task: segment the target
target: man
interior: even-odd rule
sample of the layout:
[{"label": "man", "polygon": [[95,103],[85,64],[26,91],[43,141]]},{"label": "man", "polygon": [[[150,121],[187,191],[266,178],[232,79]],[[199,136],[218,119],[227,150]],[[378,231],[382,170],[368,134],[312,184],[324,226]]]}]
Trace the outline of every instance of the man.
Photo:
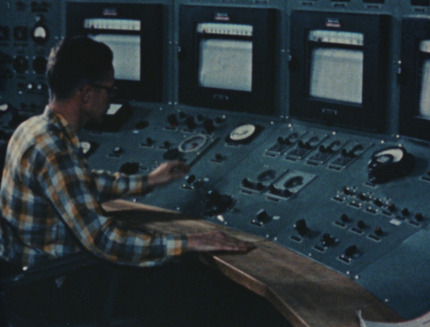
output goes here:
[{"label": "man", "polygon": [[51,259],[82,251],[89,251],[98,257],[118,264],[134,266],[152,266],[169,258],[190,251],[246,251],[252,248],[252,244],[233,239],[219,232],[180,236],[151,234],[124,225],[104,215],[100,202],[125,195],[139,193],[183,176],[189,167],[179,161],[165,162],[146,176],[128,176],[118,173],[98,172],[90,171],[80,151],[77,131],[90,121],[100,121],[107,110],[115,88],[111,50],[105,45],[87,38],[79,37],[64,40],[51,51],[47,67],[47,76],[50,93],[49,102],[43,114],[29,119],[18,127],[9,142],[0,193],[1,206],[3,215],[1,219],[3,246],[0,241],[0,259],[24,266],[30,266]]}]

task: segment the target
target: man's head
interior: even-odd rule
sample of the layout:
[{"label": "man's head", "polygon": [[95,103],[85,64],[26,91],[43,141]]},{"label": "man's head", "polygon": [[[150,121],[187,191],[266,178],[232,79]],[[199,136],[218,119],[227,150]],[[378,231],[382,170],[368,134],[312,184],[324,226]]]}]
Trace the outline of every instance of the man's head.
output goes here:
[{"label": "man's head", "polygon": [[68,100],[74,93],[85,85],[104,85],[102,83],[109,79],[109,75],[112,75],[113,69],[112,63],[113,57],[112,51],[104,44],[85,37],[73,37],[75,38],[64,39],[55,47],[51,51],[48,61],[46,74],[50,91],[50,95],[51,99],[62,100]]}]

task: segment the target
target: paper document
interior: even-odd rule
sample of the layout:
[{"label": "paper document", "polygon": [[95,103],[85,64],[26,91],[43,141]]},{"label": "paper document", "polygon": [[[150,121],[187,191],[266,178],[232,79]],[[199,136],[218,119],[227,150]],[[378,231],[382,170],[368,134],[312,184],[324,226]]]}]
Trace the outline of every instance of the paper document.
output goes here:
[{"label": "paper document", "polygon": [[362,318],[361,310],[360,312],[359,310],[358,315],[360,322],[360,326],[363,327],[424,327],[422,326],[429,327],[430,325],[430,312],[427,313],[413,320],[405,321],[406,322],[392,323],[379,322],[367,321]]}]

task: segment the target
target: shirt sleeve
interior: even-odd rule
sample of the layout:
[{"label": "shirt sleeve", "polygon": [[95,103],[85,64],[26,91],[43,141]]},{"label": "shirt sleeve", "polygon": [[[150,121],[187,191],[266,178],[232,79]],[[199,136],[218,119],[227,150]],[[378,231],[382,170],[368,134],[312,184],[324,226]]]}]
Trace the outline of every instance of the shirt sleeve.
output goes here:
[{"label": "shirt sleeve", "polygon": [[140,194],[144,191],[148,189],[147,182],[147,175],[127,175],[119,172],[113,173],[108,171],[100,170],[92,170],[91,174],[97,190],[99,201],[103,202],[109,200],[127,195]]},{"label": "shirt sleeve", "polygon": [[41,171],[35,172],[40,186],[60,217],[86,249],[98,256],[119,264],[142,266],[148,266],[155,265],[174,256],[180,255],[186,245],[186,235],[163,235],[155,233],[149,233],[142,230],[125,226],[112,218],[104,216],[101,208],[94,195],[100,185],[107,185],[111,183],[107,188],[114,189],[120,193],[129,191],[130,187],[126,181],[119,176],[112,182],[104,184],[98,181],[97,186],[86,164],[76,154],[64,151],[51,151],[42,154],[44,164],[39,166]]}]

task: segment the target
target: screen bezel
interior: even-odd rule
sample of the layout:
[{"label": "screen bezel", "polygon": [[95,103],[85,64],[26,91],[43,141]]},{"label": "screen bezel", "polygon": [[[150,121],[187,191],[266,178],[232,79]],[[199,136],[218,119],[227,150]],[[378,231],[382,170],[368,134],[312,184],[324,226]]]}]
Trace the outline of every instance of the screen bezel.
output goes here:
[{"label": "screen bezel", "polygon": [[405,135],[414,137],[430,141],[430,117],[426,117],[420,114],[420,101],[422,81],[422,76],[421,72],[426,57],[430,58],[430,54],[422,54],[419,48],[422,40],[430,40],[430,21],[428,18],[406,17],[402,19],[402,41],[401,56],[402,68],[400,98],[399,133]]},{"label": "screen bezel", "polygon": [[[380,14],[355,14],[303,11],[293,11],[291,19],[291,36],[290,95],[290,113],[292,117],[317,122],[324,124],[341,126],[376,132],[383,132],[386,127],[386,95],[388,55],[387,49],[388,29],[388,22],[389,16]],[[363,56],[363,67],[362,104],[319,98],[310,96],[310,66],[311,45],[307,35],[313,30],[343,31],[360,33],[364,35]]]},{"label": "screen bezel", "polygon": [[[211,109],[217,109],[269,115],[275,114],[275,79],[274,74],[275,60],[276,28],[277,21],[275,9],[239,7],[222,7],[181,5],[180,9],[179,34],[180,43],[179,72],[179,102],[186,105],[199,106]],[[209,88],[200,86],[198,78],[200,41],[202,36],[197,33],[196,28],[199,23],[224,23],[216,18],[218,13],[225,14],[228,18],[227,24],[241,24],[253,26],[253,56],[252,79],[252,92],[245,91]]]},{"label": "screen bezel", "polygon": [[[141,23],[141,29],[139,33],[127,31],[121,32],[108,30],[109,34],[119,34],[140,35],[140,53],[141,77],[140,81],[116,80],[118,91],[114,100],[121,101],[125,101],[134,100],[138,101],[159,102],[163,101],[163,63],[164,33],[163,25],[164,9],[162,4],[108,3],[66,2],[66,36],[85,35],[94,34],[83,28],[83,23],[86,18],[118,18],[139,20]],[[112,17],[103,14],[105,8],[113,8],[116,15]]]}]

